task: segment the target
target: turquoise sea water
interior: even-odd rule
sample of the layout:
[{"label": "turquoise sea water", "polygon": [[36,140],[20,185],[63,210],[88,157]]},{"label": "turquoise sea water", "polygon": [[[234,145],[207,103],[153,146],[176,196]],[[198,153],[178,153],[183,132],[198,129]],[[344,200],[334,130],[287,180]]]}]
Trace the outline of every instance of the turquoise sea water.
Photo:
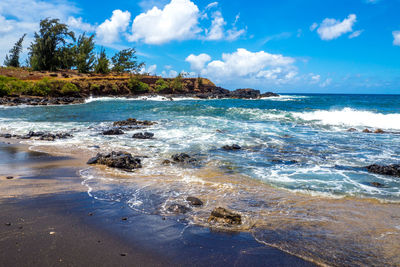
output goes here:
[{"label": "turquoise sea water", "polygon": [[[89,100],[86,104],[69,106],[23,107],[0,108],[0,132],[25,133],[30,130],[73,131],[75,137],[67,142],[73,143],[78,146],[103,145],[113,150],[134,148],[158,158],[169,158],[171,154],[183,152],[201,157],[204,162],[218,162],[220,168],[225,167],[271,185],[297,191],[334,196],[343,196],[370,197],[392,201],[400,201],[400,179],[367,173],[363,167],[375,163],[388,164],[400,162],[400,96],[390,95],[285,95],[279,98],[270,98],[259,100],[194,100],[162,101],[158,98],[145,100],[130,100],[106,98]],[[125,119],[129,117],[156,121],[160,124],[146,130],[155,133],[155,139],[146,141],[132,139],[130,134],[114,137],[106,137],[99,134],[103,129],[110,127],[112,121]],[[223,145],[238,144],[244,149],[234,152],[228,152],[220,149]],[[365,127],[373,131],[378,128],[388,132],[384,134],[370,134],[361,132]],[[384,188],[376,188],[370,185],[371,181],[385,184]],[[348,128],[356,128],[358,132],[347,132]]]},{"label": "turquoise sea water", "polygon": [[[368,173],[364,167],[374,163],[391,164],[400,162],[400,95],[283,95],[283,96],[258,100],[234,100],[230,99],[212,100],[178,99],[167,101],[161,97],[134,99],[104,98],[87,100],[85,104],[62,106],[38,106],[0,107],[0,133],[25,134],[29,131],[70,132],[74,138],[51,142],[35,140],[22,141],[31,145],[34,150],[77,155],[86,160],[94,154],[123,150],[142,157],[143,168],[131,173],[93,166],[84,167],[80,173],[89,195],[99,200],[120,202],[137,211],[165,216],[177,216],[168,212],[167,208],[172,202],[187,205],[186,196],[198,196],[204,201],[204,207],[193,209],[184,216],[184,222],[209,226],[207,219],[212,209],[219,206],[226,207],[240,213],[244,223],[235,230],[251,231],[256,240],[318,263],[341,266],[398,266],[400,262],[400,178]],[[112,122],[129,118],[157,121],[157,124],[145,129],[124,129],[125,135],[105,136],[101,132],[112,127]],[[164,166],[162,162],[177,153],[187,153],[199,160],[196,166]],[[154,132],[154,140],[133,140],[132,134],[145,131]],[[243,148],[237,151],[224,151],[221,146],[237,144]],[[385,134],[362,133],[366,128],[372,131],[383,129]],[[379,189],[371,185],[373,181],[385,185]],[[357,130],[349,132],[349,127]]]}]

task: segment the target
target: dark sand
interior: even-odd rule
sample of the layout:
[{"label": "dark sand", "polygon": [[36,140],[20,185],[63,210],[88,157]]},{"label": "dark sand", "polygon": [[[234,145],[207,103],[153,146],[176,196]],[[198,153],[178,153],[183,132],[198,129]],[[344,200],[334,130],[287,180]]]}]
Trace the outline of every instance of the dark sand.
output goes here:
[{"label": "dark sand", "polygon": [[[313,264],[274,248],[259,244],[249,233],[215,232],[205,227],[189,226],[175,217],[164,218],[158,214],[150,215],[139,213],[121,204],[96,200],[88,196],[85,187],[81,185],[81,179],[77,174],[80,165],[73,159],[52,156],[47,154],[27,151],[23,146],[0,143],[0,266],[185,266],[313,266]],[[14,179],[6,179],[11,175]]]}]

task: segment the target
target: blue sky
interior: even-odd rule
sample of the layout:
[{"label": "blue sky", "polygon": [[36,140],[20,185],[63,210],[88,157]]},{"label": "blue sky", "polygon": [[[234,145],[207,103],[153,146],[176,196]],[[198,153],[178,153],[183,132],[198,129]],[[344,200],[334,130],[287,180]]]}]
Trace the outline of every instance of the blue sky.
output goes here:
[{"label": "blue sky", "polygon": [[0,59],[2,63],[6,53],[23,33],[28,33],[25,48],[32,40],[33,32],[38,30],[38,22],[45,17],[59,18],[77,32],[95,33],[97,45],[105,47],[110,57],[121,48],[136,47],[140,59],[146,63],[145,71],[164,76],[176,76],[180,71],[192,76],[208,77],[218,85],[230,89],[250,87],[265,91],[311,93],[400,93],[400,0],[331,0],[232,1],[160,0],[140,1],[118,0],[113,1],[93,0],[60,0],[56,1],[36,0],[0,0]]}]

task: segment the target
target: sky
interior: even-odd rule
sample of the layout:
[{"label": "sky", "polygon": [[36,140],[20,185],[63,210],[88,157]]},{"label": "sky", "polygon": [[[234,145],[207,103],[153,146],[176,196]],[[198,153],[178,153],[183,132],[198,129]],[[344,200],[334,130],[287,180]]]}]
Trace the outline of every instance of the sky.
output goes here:
[{"label": "sky", "polygon": [[282,0],[278,1],[230,0],[209,1],[201,0],[154,0],[144,1],[122,0],[107,1],[103,0],[0,0],[0,64],[13,45],[24,33],[28,34],[24,44],[23,59],[27,54],[27,48],[32,41],[34,32],[38,30],[40,20],[46,18],[58,18],[77,33],[96,34],[97,52],[103,46],[110,57],[121,49],[136,48],[139,61],[145,61],[146,67],[141,71],[173,78],[180,72],[189,76],[210,78],[216,85],[229,89],[251,88],[282,93],[351,93],[400,94],[400,0]]}]

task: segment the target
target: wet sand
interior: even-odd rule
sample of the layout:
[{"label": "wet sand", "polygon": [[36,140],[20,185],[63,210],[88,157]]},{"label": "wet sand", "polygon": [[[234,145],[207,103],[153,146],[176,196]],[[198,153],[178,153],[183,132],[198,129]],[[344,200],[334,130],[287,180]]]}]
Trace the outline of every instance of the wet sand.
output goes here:
[{"label": "wet sand", "polygon": [[72,158],[52,156],[48,154],[28,151],[26,146],[20,145],[0,143],[0,211],[1,215],[0,230],[0,266],[129,266],[218,266],[222,265],[249,266],[312,266],[313,264],[274,248],[260,244],[249,233],[231,232],[215,232],[208,228],[178,223],[176,217],[164,217],[157,214],[144,214],[133,210],[117,202],[109,202],[96,200],[88,196],[86,187],[81,185],[82,179],[76,174],[83,163]]}]

